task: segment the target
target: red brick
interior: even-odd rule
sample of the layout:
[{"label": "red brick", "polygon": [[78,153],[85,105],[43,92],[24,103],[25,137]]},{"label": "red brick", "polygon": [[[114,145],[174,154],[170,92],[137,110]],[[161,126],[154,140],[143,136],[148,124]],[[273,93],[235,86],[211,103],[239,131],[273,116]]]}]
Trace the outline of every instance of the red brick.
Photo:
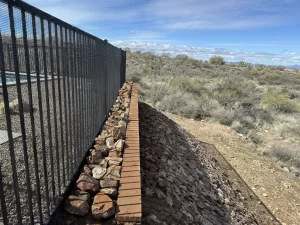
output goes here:
[{"label": "red brick", "polygon": [[118,215],[127,214],[137,213],[141,213],[142,211],[141,204],[133,204],[135,205],[130,205],[118,206],[117,209]]},{"label": "red brick", "polygon": [[140,171],[140,166],[134,166],[124,167],[123,165],[122,170],[122,172],[135,171]]},{"label": "red brick", "polygon": [[135,195],[137,196],[122,197],[118,197],[117,201],[117,205],[120,206],[125,206],[130,205],[141,204],[141,196],[139,195]]},{"label": "red brick", "polygon": [[140,176],[136,176],[138,177],[123,177],[125,178],[121,177],[120,179],[120,183],[131,183],[140,182]]},{"label": "red brick", "polygon": [[126,167],[131,166],[129,167],[134,166],[140,166],[140,161],[132,161],[128,162],[124,162],[122,163],[122,167],[125,167],[128,166]]},{"label": "red brick", "polygon": [[119,197],[124,197],[137,196],[141,196],[141,189],[139,185],[139,188],[135,189],[119,190],[118,198]]},{"label": "red brick", "polygon": [[119,192],[122,190],[130,190],[137,189],[141,189],[141,185],[140,182],[137,182],[133,183],[121,183],[119,186]]},{"label": "red brick", "polygon": [[138,152],[134,152],[126,151],[128,152],[124,153],[123,158],[124,158],[139,157],[140,159],[140,153]]},{"label": "red brick", "polygon": [[140,161],[140,157],[132,157],[130,158],[124,158],[123,163],[126,162],[131,162],[134,161],[132,162]]},{"label": "red brick", "polygon": [[122,171],[121,174],[121,178],[130,177],[136,177],[140,176],[140,171]]}]

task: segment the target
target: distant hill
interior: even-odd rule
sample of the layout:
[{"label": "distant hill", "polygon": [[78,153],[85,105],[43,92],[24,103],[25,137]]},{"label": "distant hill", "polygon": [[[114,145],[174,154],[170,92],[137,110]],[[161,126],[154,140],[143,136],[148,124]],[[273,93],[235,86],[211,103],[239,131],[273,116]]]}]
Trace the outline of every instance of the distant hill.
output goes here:
[{"label": "distant hill", "polygon": [[285,68],[290,69],[300,70],[300,65],[294,64],[296,65],[285,66]]}]

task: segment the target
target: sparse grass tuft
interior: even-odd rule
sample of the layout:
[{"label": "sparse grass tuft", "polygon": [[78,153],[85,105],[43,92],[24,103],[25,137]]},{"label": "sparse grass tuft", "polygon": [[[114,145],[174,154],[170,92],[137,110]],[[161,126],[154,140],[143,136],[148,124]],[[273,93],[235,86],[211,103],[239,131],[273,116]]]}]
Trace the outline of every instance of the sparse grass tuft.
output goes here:
[{"label": "sparse grass tuft", "polygon": [[272,147],[268,154],[283,162],[287,163],[291,166],[296,166],[294,167],[300,168],[300,149],[299,145],[295,145],[286,143],[275,143]]},{"label": "sparse grass tuft", "polygon": [[300,106],[295,102],[291,100],[287,94],[280,92],[275,89],[268,89],[268,90],[264,95],[262,99],[262,103],[265,107],[266,109],[273,110],[284,113],[289,113],[300,112]]}]

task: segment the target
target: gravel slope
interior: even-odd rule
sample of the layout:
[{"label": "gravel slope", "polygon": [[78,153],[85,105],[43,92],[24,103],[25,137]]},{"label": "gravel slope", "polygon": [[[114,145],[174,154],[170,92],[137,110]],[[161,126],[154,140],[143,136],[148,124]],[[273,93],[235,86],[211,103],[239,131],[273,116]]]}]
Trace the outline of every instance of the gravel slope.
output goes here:
[{"label": "gravel slope", "polygon": [[[179,116],[167,114],[167,116],[178,123],[183,128],[192,134],[198,139],[204,141],[214,144],[218,150],[243,179],[253,191],[281,223],[287,225],[296,225],[300,224],[300,183],[299,174],[289,172],[268,157],[258,154],[256,147],[252,142],[239,135],[229,127],[214,123],[196,121]],[[252,210],[256,210],[255,206]]]},{"label": "gravel slope", "polygon": [[186,132],[174,122],[148,105],[141,102],[139,106],[140,114],[140,126],[142,183],[143,224],[197,224],[218,225],[241,224],[278,224],[268,212],[262,211],[259,213],[265,213],[266,221],[260,221],[256,219],[255,215],[251,214],[245,205],[242,200],[243,190],[238,189],[234,181],[229,179],[228,171],[213,152],[211,146],[197,140],[192,136]]}]

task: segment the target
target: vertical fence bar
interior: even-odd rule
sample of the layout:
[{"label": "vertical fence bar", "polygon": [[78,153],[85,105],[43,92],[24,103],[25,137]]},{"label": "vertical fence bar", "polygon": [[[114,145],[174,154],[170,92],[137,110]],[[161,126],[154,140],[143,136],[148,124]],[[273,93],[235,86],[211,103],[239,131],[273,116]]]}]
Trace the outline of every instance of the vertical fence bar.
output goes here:
[{"label": "vertical fence bar", "polygon": [[[69,153],[68,136],[69,138],[68,131],[67,109],[66,84],[66,72],[67,74],[66,65],[66,38],[63,34],[67,32],[66,31],[65,27],[64,30],[61,25],[60,36],[61,34],[60,40],[61,38],[61,47],[62,59],[62,63],[63,67],[62,68],[63,88],[64,108],[64,121],[66,125],[65,126],[65,141],[66,157],[66,161],[64,157],[62,157],[63,159],[66,163],[66,168],[64,168],[64,172],[65,170],[67,171],[66,176],[68,181],[70,179],[69,168],[69,164],[68,159]],[[61,147],[64,149],[64,146]],[[66,186],[66,183],[63,184]]]},{"label": "vertical fence bar", "polygon": [[87,140],[90,138],[87,136],[86,123],[86,109],[87,111],[86,102],[86,81],[87,75],[86,68],[87,70],[86,55],[86,43],[85,45],[86,38],[83,34],[82,37],[82,43],[83,53],[82,57],[83,65],[83,89],[82,94],[83,92],[82,99],[83,117],[82,121],[84,130],[83,141],[82,148],[83,146],[83,150],[84,156],[86,152]]},{"label": "vertical fence bar", "polygon": [[[60,44],[58,40],[58,26],[56,23],[55,28],[55,35],[56,49],[57,69],[58,89],[59,115],[60,139],[60,148],[61,152],[62,170],[62,183],[64,187],[65,185],[65,172],[64,151],[64,147],[63,139],[64,141],[63,130],[62,110],[61,85],[61,78],[60,61],[61,61],[59,53],[60,52],[59,45]],[[58,168],[60,168],[60,164],[59,159],[57,159]],[[60,173],[58,177],[59,179],[58,183],[61,188],[60,179]],[[57,154],[58,152],[57,157],[58,158],[60,158],[59,151],[58,149]],[[59,144],[58,143],[57,149],[58,148]],[[59,194],[61,194],[60,191]]]},{"label": "vertical fence bar", "polygon": [[[30,120],[32,137],[30,138],[32,139],[33,157],[35,172],[34,170],[37,190],[37,197],[39,213],[40,220],[42,220],[42,214],[41,199],[40,184],[38,164],[37,153],[36,137],[35,126],[34,116],[33,101],[32,93],[31,78],[30,69],[28,40],[27,37],[27,27],[25,11],[23,9],[22,12],[22,18],[23,34],[24,50],[25,64],[25,68],[27,76],[27,86],[28,90],[29,106]],[[49,205],[49,202],[47,198],[46,200]],[[32,219],[32,223],[33,225],[33,221]]]},{"label": "vertical fence bar", "polygon": [[23,108],[23,103],[21,90],[20,81],[19,66],[18,57],[17,46],[15,30],[15,24],[13,11],[13,7],[10,3],[8,6],[10,23],[11,34],[12,44],[13,57],[15,74],[16,78],[17,92],[18,99],[19,113],[22,137],[22,143],[25,166],[26,180],[26,185],[28,196],[28,206],[30,219],[32,224],[33,224],[32,200],[32,193],[29,174],[27,147],[26,138],[25,126]]},{"label": "vertical fence bar", "polygon": [[[72,120],[72,111],[73,99],[74,95],[72,95],[72,100],[71,97],[71,88],[70,83],[73,79],[70,81],[71,75],[72,69],[72,65],[71,43],[71,30],[67,30],[65,36],[66,36],[67,46],[66,44],[67,60],[68,63],[67,68],[67,76],[68,96],[68,117],[69,125],[68,130],[69,128],[70,149],[70,161],[71,159],[70,166],[70,171],[74,171],[74,158],[73,143]],[[72,90],[73,92],[73,87]]]},{"label": "vertical fence bar", "polygon": [[75,143],[75,140],[77,140],[76,134],[77,136],[76,129],[77,125],[76,124],[76,109],[75,86],[76,73],[75,50],[75,34],[73,30],[70,30],[70,43],[71,47],[70,48],[71,52],[70,50],[71,61],[70,59],[71,64],[70,69],[71,67],[72,89],[72,111],[71,111],[73,116],[71,117],[73,118],[72,125],[72,133],[73,147],[72,145],[73,152],[73,156],[74,156],[73,160],[73,164],[72,171],[74,171],[76,167],[77,163],[77,147]]},{"label": "vertical fence bar", "polygon": [[9,107],[9,102],[7,86],[6,82],[6,78],[5,69],[3,48],[2,35],[1,30],[0,33],[0,67],[2,83],[3,96],[6,122],[7,126],[7,130],[9,145],[9,150],[10,156],[13,175],[13,183],[14,193],[16,198],[16,202],[17,220],[19,224],[22,224],[22,217],[20,204],[20,200],[19,189],[17,173],[15,157],[14,149],[14,145],[12,131],[11,117]]},{"label": "vertical fence bar", "polygon": [[82,58],[82,52],[83,54],[82,45],[82,37],[81,33],[78,33],[78,74],[78,87],[77,92],[79,92],[78,99],[78,108],[79,116],[78,120],[79,130],[78,128],[79,134],[79,152],[80,158],[78,163],[80,162],[82,155],[83,157],[83,152],[84,150],[82,145],[83,143],[83,138],[84,130],[83,132],[82,113],[83,109],[82,108],[82,79],[83,75],[82,70],[83,65],[81,64],[83,63]]},{"label": "vertical fence bar", "polygon": [[[36,20],[37,18],[40,22],[39,25],[41,26],[41,19],[32,14],[32,26],[33,34],[34,50],[35,66],[37,81],[38,100],[39,110],[40,126],[41,134],[42,154],[43,171],[44,179],[45,191],[46,199],[49,199],[48,177],[48,171],[46,154],[46,145],[45,141],[44,122],[43,109],[42,98],[41,82],[40,73],[40,65],[38,51],[37,31]],[[43,224],[43,219],[41,219],[40,223]],[[39,27],[40,30],[42,28],[40,27]]]},{"label": "vertical fence bar", "polygon": [[76,158],[75,165],[77,166],[79,162],[79,142],[79,134],[78,136],[79,130],[79,123],[78,125],[79,118],[78,120],[79,113],[78,94],[78,32],[77,34],[74,30],[73,34],[74,48],[74,63],[75,61],[74,70],[75,68],[74,73],[75,91],[75,109],[74,113],[76,117],[75,118],[74,120],[76,125],[75,126],[75,139],[77,142],[77,144],[74,143],[75,147],[76,154]]},{"label": "vertical fence bar", "polygon": [[[51,115],[50,106],[49,95],[48,76],[47,55],[49,55],[50,53],[47,54],[46,50],[45,33],[45,23],[48,23],[44,21],[42,21],[41,26],[41,36],[42,40],[43,56],[44,69],[45,87],[46,106],[47,112],[47,123],[49,148],[50,162],[51,177],[51,181],[52,199],[54,198],[55,194],[55,187],[54,174],[53,155],[52,137],[51,120]],[[48,215],[50,214],[49,209],[49,195],[47,195],[47,197],[46,202],[47,200]],[[49,51],[49,47],[47,47],[48,51]],[[51,70],[52,72],[52,67]]]},{"label": "vertical fence bar", "polygon": [[[55,89],[54,70],[54,65],[53,52],[52,33],[51,23],[52,22],[48,21],[48,26],[49,44],[50,59],[51,75],[52,92],[53,110],[54,129],[55,147],[58,147],[57,146],[57,139],[58,141],[57,132],[57,122],[56,117],[57,119],[56,112],[56,100]],[[52,172],[53,176],[52,191],[53,189],[53,199],[54,199],[56,195],[56,191],[54,175],[54,160],[52,156],[51,161],[51,162],[53,170]],[[52,147],[50,150],[51,152],[53,151],[53,146],[50,147]],[[58,187],[58,194],[60,193],[60,189]],[[59,170],[56,170],[57,174],[59,174]],[[52,138],[51,143],[53,140]],[[57,150],[57,148],[56,148],[56,152]]]},{"label": "vertical fence bar", "polygon": [[[0,165],[0,196],[1,208],[2,218],[4,225],[8,225],[7,210],[5,197],[3,183],[3,177],[2,173],[1,164]],[[0,56],[1,58],[1,53]]]},{"label": "vertical fence bar", "polygon": [[[50,52],[51,66],[51,70],[52,90],[52,96],[53,106],[53,110],[54,118],[53,116],[54,123],[55,143],[55,147],[56,159],[55,157],[56,163],[55,161],[56,167],[56,171],[57,177],[56,175],[57,181],[57,195],[61,194],[60,193],[60,177],[59,158],[58,138],[58,132],[57,117],[56,98],[56,92],[55,83],[56,77],[54,77],[54,71],[57,71],[57,65],[54,65],[54,55],[56,54],[52,53],[56,50],[53,48],[52,27],[50,20],[49,23],[49,29],[48,27],[49,34]],[[55,42],[55,38],[54,36],[54,40]],[[54,197],[56,196],[54,193]]]}]

